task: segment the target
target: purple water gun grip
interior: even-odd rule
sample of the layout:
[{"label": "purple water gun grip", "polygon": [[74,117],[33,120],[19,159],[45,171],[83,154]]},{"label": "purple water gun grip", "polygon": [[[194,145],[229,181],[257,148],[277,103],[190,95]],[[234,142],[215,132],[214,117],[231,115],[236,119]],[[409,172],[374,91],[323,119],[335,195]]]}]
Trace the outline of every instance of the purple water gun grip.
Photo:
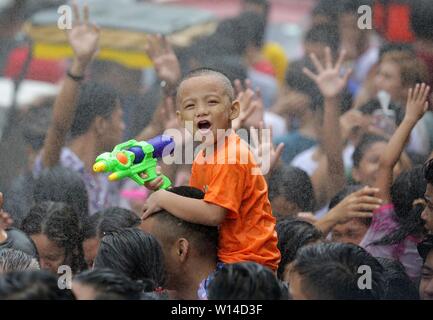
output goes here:
[{"label": "purple water gun grip", "polygon": [[174,140],[171,136],[164,135],[160,135],[153,138],[147,141],[149,144],[153,145],[154,149],[153,157],[156,158],[161,158],[173,153],[175,145]]}]

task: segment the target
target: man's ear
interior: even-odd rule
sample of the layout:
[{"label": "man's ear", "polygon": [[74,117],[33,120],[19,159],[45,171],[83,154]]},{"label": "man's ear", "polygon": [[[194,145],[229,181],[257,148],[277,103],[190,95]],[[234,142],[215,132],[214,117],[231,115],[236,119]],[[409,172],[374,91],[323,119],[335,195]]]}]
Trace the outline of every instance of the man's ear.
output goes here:
[{"label": "man's ear", "polygon": [[229,119],[232,120],[233,120],[239,117],[240,111],[240,104],[238,100],[234,100],[232,103],[230,110]]},{"label": "man's ear", "polygon": [[92,127],[93,125],[94,129],[98,135],[102,135],[105,134],[107,127],[107,122],[103,117],[99,116],[97,116],[93,121]]},{"label": "man's ear", "polygon": [[184,262],[187,260],[189,252],[189,244],[188,240],[184,238],[181,238],[177,240],[176,247],[177,252],[176,252],[180,262]]}]

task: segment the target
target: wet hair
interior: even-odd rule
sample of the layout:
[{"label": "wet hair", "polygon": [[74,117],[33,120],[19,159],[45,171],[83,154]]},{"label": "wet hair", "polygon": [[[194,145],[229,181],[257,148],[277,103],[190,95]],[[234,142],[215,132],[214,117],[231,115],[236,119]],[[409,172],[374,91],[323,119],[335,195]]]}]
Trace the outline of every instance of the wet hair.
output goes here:
[{"label": "wet hair", "polygon": [[38,270],[36,271],[27,271],[11,272],[4,275],[0,276],[0,300],[73,300],[74,298],[70,290],[63,290],[58,287],[58,277],[50,272],[43,270]]},{"label": "wet hair", "polygon": [[307,31],[304,37],[304,42],[315,43],[321,43],[326,46],[330,47],[332,54],[334,55],[338,52],[340,44],[340,38],[337,26],[333,24],[329,23],[324,23],[322,24],[316,25]]},{"label": "wet hair", "polygon": [[38,270],[40,269],[38,261],[34,257],[27,254],[19,250],[11,249],[0,249],[0,274],[5,273],[17,271],[25,271]]},{"label": "wet hair", "polygon": [[98,252],[94,262],[94,268],[108,268],[121,273],[136,281],[151,281],[154,285],[152,289],[163,286],[165,279],[164,259],[162,250],[157,240],[151,235],[135,228],[128,228],[116,231],[106,235],[102,238]]},{"label": "wet hair", "polygon": [[[348,196],[353,193],[361,189],[363,187],[360,185],[349,185],[335,195],[331,200],[329,206],[329,210],[333,209],[336,206]],[[355,218],[355,219],[363,224],[368,227],[371,223],[371,218]]]},{"label": "wet hair", "polygon": [[139,300],[143,291],[152,291],[152,284],[134,281],[122,273],[106,268],[97,268],[85,271],[74,277],[74,281],[93,288],[97,292],[97,296],[104,294],[112,294],[117,295],[118,299]]},{"label": "wet hair", "polygon": [[24,140],[34,151],[38,151],[42,149],[47,131],[51,120],[52,114],[52,107],[54,103],[54,97],[45,97],[37,106],[33,106],[26,111],[21,119],[20,124],[21,129]]},{"label": "wet hair", "polygon": [[14,228],[9,228],[6,230],[7,236],[7,240],[0,245],[0,249],[13,249],[21,251],[35,258],[38,258],[37,250],[35,245],[31,238],[24,232],[18,229]]},{"label": "wet hair", "polygon": [[38,178],[36,179],[33,194],[35,203],[46,201],[63,202],[69,205],[77,214],[80,218],[88,215],[88,193],[84,182],[79,174],[71,169],[60,166],[54,166],[56,167],[44,169]]},{"label": "wet hair", "polygon": [[[313,299],[326,300],[377,300],[382,298],[384,290],[383,275],[383,268],[379,262],[364,249],[356,245],[344,243],[320,243],[305,246],[300,249],[293,264],[292,271],[297,273],[301,276],[303,291],[308,293]],[[371,269],[371,289],[367,290],[363,290],[357,285],[360,278],[359,266],[369,266]]]},{"label": "wet hair", "polygon": [[403,265],[399,261],[380,257],[377,257],[378,262],[383,266],[384,270],[384,295],[383,299],[388,300],[419,300],[419,295],[418,290],[414,283],[407,274]]},{"label": "wet hair", "polygon": [[[163,209],[152,216],[157,220],[165,232],[162,232],[162,235],[170,240],[174,241],[180,238],[186,238],[191,243],[193,243],[198,255],[202,257],[206,257],[210,255],[214,255],[216,260],[218,241],[218,231],[217,227],[207,226],[199,224],[194,224],[180,219]],[[176,187],[167,190],[181,196],[196,199],[204,199],[204,194],[201,190],[187,186],[182,186]]]},{"label": "wet hair", "polygon": [[122,229],[136,227],[140,225],[141,221],[140,217],[134,212],[130,210],[118,207],[112,207],[97,212],[93,215],[87,218],[83,226],[84,238],[87,239],[95,237],[101,238],[105,235],[111,232],[117,231]]},{"label": "wet hair", "polygon": [[284,299],[286,295],[286,289],[283,284],[279,281],[271,270],[259,264],[252,262],[241,262],[243,263],[224,264],[222,268],[217,271],[213,280],[209,285],[208,292],[208,296],[209,300],[280,300]]},{"label": "wet hair", "polygon": [[408,171],[404,172],[397,177],[391,187],[391,199],[394,206],[394,216],[398,224],[397,229],[372,244],[376,245],[388,245],[400,243],[402,241],[409,235],[413,235],[417,236],[423,233],[424,226],[425,222],[421,218],[421,214],[424,208],[423,204],[414,204],[414,201],[418,199],[423,199],[427,184],[424,178],[423,168],[421,166],[417,166]]},{"label": "wet hair", "polygon": [[424,166],[424,175],[425,179],[429,184],[433,184],[433,159],[431,159],[427,161]]},{"label": "wet hair", "polygon": [[109,86],[90,82],[85,84],[81,87],[76,109],[75,116],[70,130],[72,139],[87,132],[95,118],[99,116],[108,119],[114,111],[116,107],[116,103],[118,100],[118,95],[115,90],[115,89]]},{"label": "wet hair", "polygon": [[212,76],[218,79],[223,86],[225,92],[229,98],[231,103],[235,98],[235,94],[233,86],[229,79],[226,75],[221,72],[208,68],[200,68],[191,71],[183,77],[183,78],[179,83],[177,87],[176,94],[176,96],[178,96],[178,92],[180,87],[183,82],[189,79],[196,77],[208,76]]},{"label": "wet hair", "polygon": [[286,200],[296,204],[300,209],[301,212],[308,212],[313,210],[314,206],[314,192],[312,183],[310,178],[306,172],[296,167],[282,167],[275,170],[270,176],[268,185],[269,189],[269,199],[272,200],[278,196],[284,196]]},{"label": "wet hair", "polygon": [[419,255],[422,257],[424,264],[429,254],[433,249],[433,234],[427,234],[424,239],[417,245],[417,248]]},{"label": "wet hair", "polygon": [[29,235],[43,234],[57,245],[65,250],[65,260],[62,264],[69,265],[74,273],[87,269],[87,266],[84,258],[83,249],[83,237],[79,217],[72,208],[64,203],[56,202],[42,202],[33,206],[30,210],[27,216],[22,223],[21,229]]},{"label": "wet hair", "polygon": [[353,163],[353,167],[355,168],[359,168],[359,166],[362,160],[366,153],[371,147],[374,144],[379,142],[383,142],[387,143],[387,140],[383,137],[376,135],[365,134],[362,138],[355,148],[355,149],[352,156]]},{"label": "wet hair", "polygon": [[294,260],[297,252],[302,247],[313,242],[323,239],[323,235],[315,226],[308,222],[291,218],[286,218],[277,222],[276,229],[278,237],[278,248],[281,253],[281,259],[277,271],[277,275],[279,279],[282,279],[286,266]]}]

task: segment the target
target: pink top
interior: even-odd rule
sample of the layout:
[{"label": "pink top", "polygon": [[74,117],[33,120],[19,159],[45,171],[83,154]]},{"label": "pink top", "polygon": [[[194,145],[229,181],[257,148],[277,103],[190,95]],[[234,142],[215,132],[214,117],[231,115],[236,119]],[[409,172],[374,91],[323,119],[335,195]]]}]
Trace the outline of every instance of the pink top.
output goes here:
[{"label": "pink top", "polygon": [[372,220],[372,222],[368,230],[360,244],[360,246],[366,249],[371,254],[376,257],[381,257],[396,260],[403,264],[409,277],[415,281],[419,278],[422,265],[422,259],[419,255],[417,249],[417,244],[422,240],[412,236],[405,237],[405,240],[399,243],[390,245],[371,245],[371,243],[381,239],[398,228],[398,223],[395,219],[393,204],[385,204],[375,211]]}]

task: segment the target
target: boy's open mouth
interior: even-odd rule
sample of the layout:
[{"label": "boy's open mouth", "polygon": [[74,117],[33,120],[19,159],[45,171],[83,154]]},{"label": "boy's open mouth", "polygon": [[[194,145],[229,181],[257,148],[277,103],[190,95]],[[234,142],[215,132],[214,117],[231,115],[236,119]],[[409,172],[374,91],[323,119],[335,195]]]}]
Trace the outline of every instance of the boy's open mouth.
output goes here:
[{"label": "boy's open mouth", "polygon": [[207,120],[202,120],[197,123],[197,128],[203,133],[205,133],[209,131],[211,127],[211,123]]}]

